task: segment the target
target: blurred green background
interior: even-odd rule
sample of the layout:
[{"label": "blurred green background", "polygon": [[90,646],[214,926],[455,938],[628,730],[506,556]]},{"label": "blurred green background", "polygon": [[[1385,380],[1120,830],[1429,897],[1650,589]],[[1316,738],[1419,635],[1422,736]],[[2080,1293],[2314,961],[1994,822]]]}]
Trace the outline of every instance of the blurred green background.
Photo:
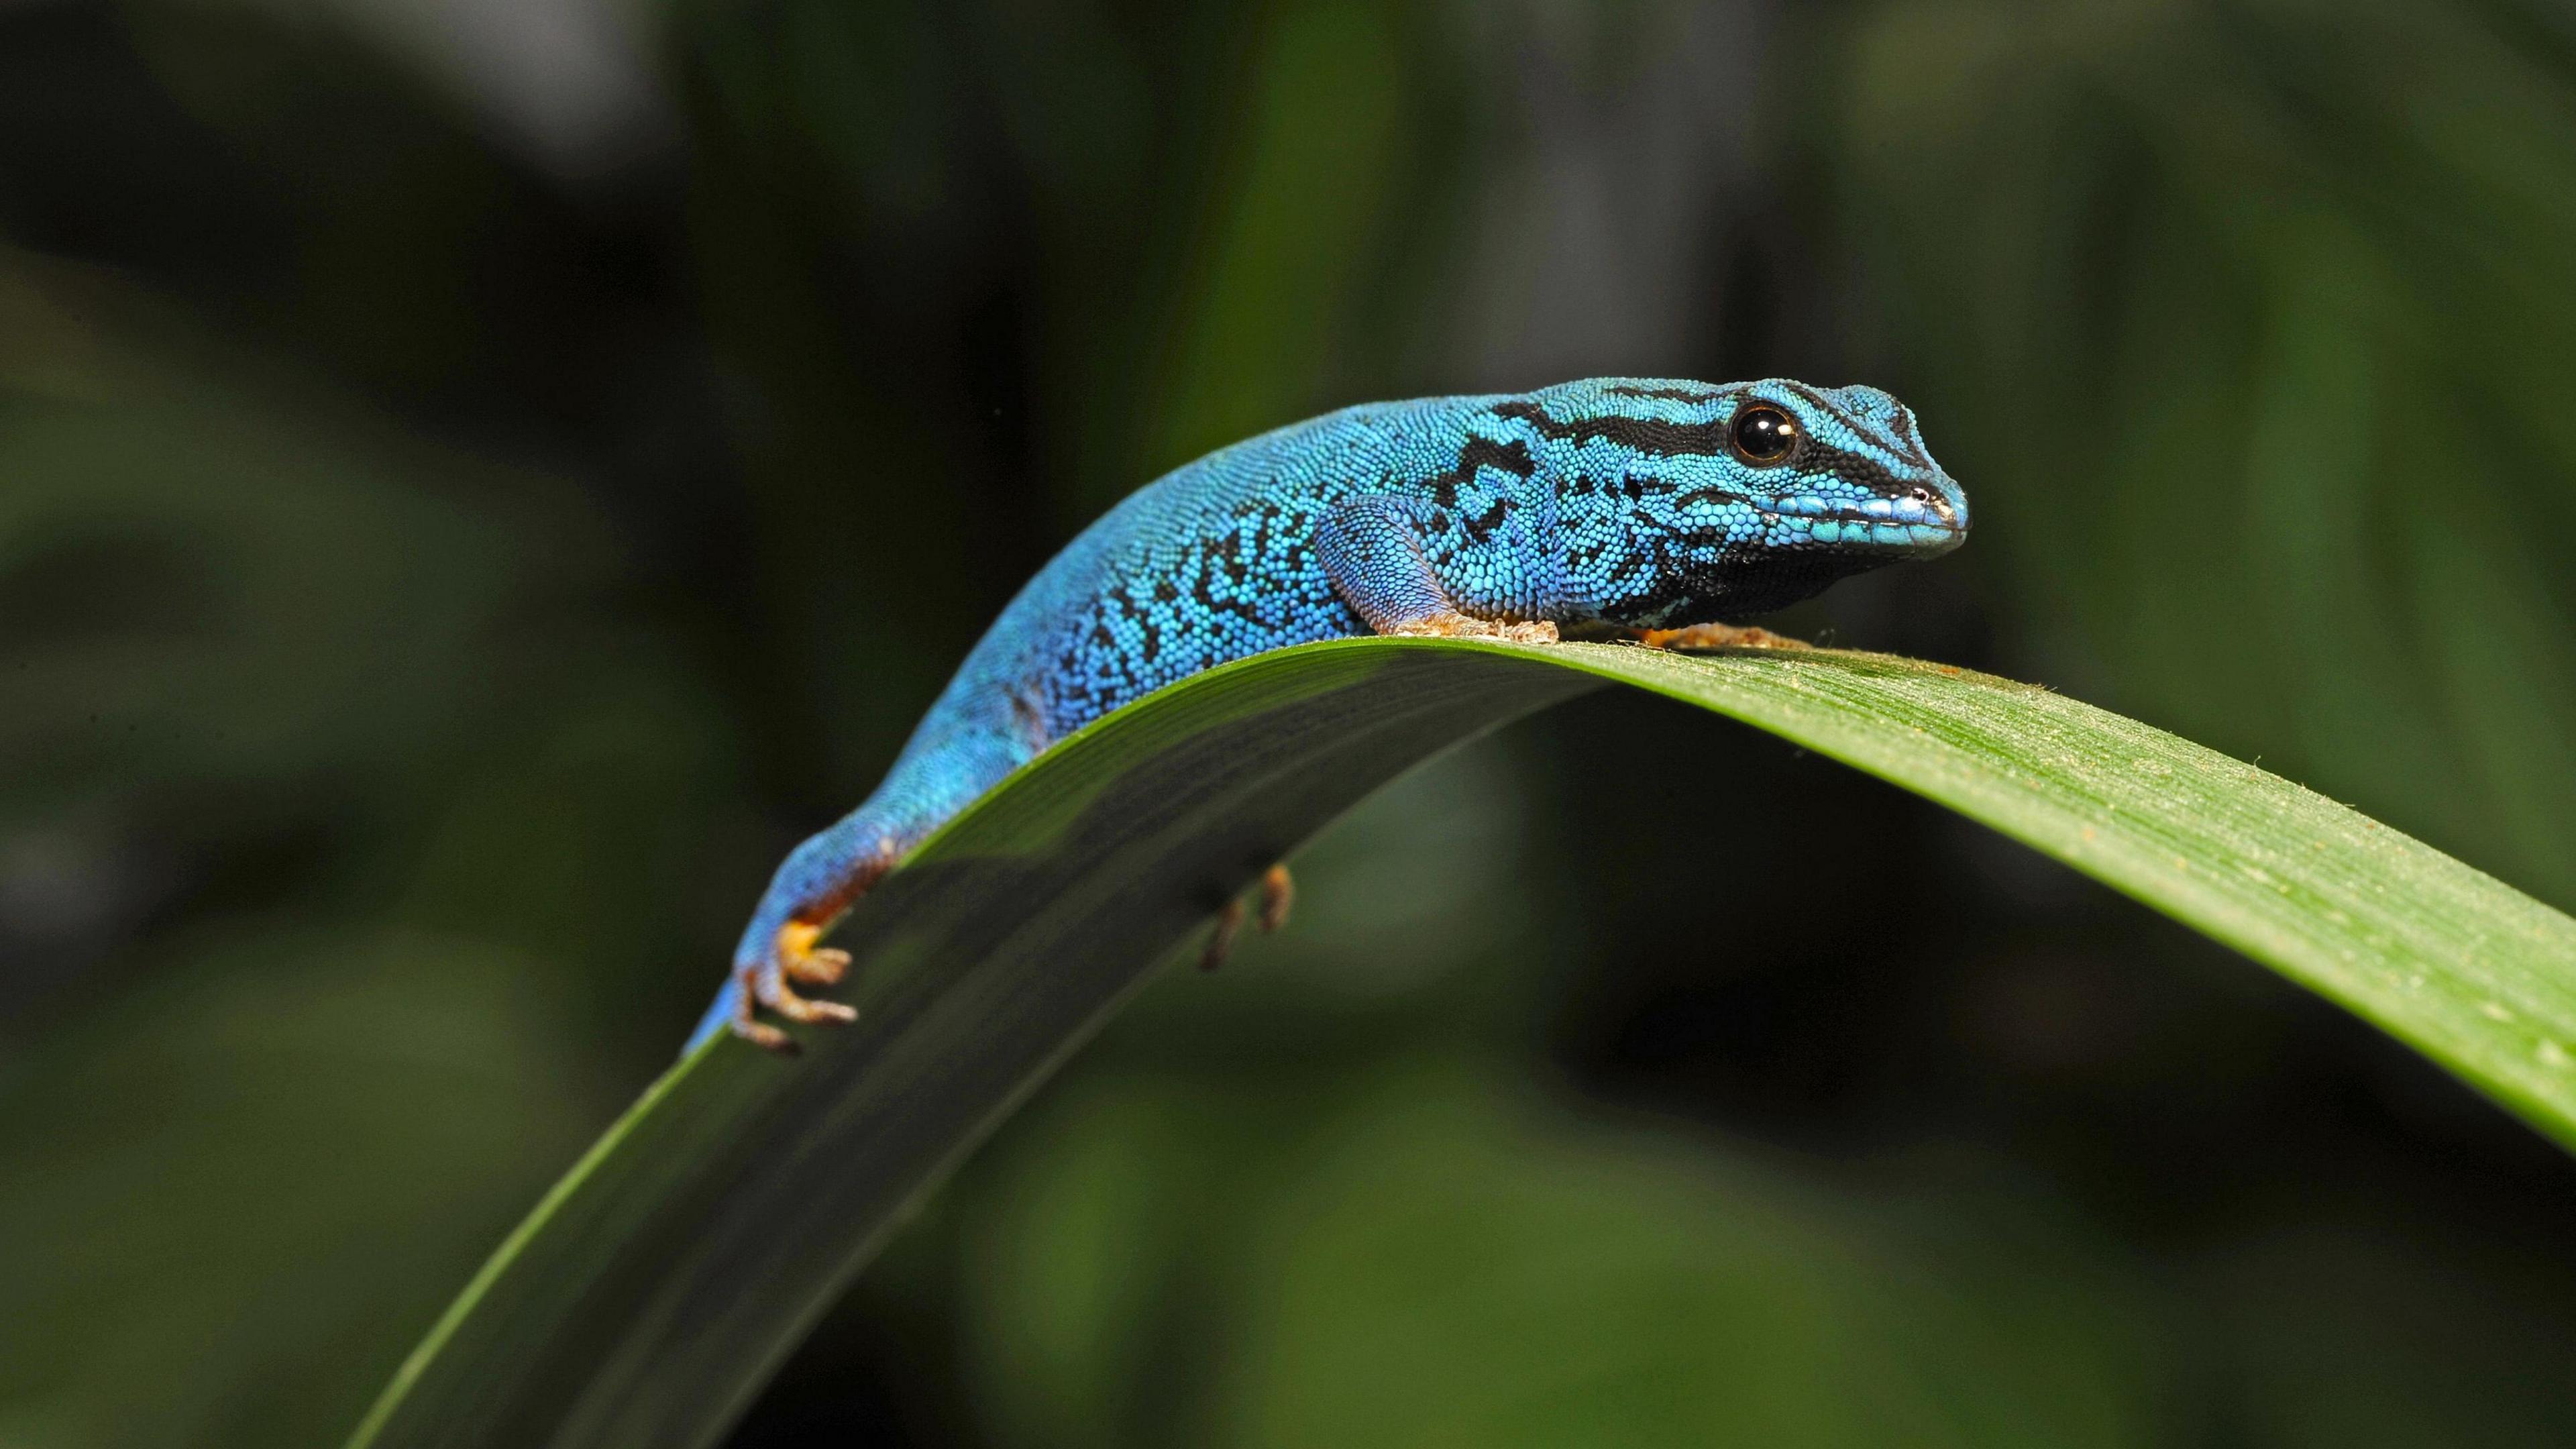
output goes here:
[{"label": "blurred green background", "polygon": [[[1110,500],[1211,445],[1350,401],[1618,373],[1868,381],[1907,397],[1979,509],[1973,548],[1842,586],[1787,627],[2034,678],[2219,746],[2374,813],[2564,908],[2576,891],[2576,12],[2544,0],[1874,0],[1837,4],[700,0],[10,0],[0,35],[0,1447],[330,1445],[502,1232],[675,1048],[776,858],[864,794],[955,661],[1019,581]],[[1444,761],[1375,802],[1300,859],[1300,919],[1213,977],[1173,971],[969,1165],[796,1358],[732,1440],[751,1446],[2542,1446],[2576,1442],[2576,1164],[2369,1030],[2063,869],[1881,785],[1678,706],[1597,696]]]}]

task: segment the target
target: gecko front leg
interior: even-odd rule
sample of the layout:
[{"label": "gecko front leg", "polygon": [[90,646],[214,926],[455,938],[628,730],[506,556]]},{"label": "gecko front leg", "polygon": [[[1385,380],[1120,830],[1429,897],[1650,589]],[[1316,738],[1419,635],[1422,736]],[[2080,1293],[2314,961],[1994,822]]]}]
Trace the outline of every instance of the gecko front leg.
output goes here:
[{"label": "gecko front leg", "polygon": [[1637,637],[1648,647],[1677,651],[1747,648],[1802,650],[1815,648],[1809,642],[1754,626],[1739,626],[1720,623],[1703,623],[1676,629],[1649,629],[1641,631]]},{"label": "gecko front leg", "polygon": [[1334,507],[1316,528],[1317,554],[1336,592],[1377,634],[1393,636],[1488,637],[1527,643],[1554,643],[1560,636],[1550,620],[1494,620],[1469,615],[1452,599],[1430,562],[1412,512],[1402,499],[1380,493],[1349,498]]}]

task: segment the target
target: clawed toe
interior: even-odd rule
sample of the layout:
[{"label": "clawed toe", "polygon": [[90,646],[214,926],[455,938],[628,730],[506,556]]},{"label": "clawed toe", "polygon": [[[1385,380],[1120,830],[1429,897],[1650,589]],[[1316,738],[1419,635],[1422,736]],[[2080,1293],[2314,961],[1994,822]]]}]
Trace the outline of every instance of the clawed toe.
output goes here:
[{"label": "clawed toe", "polygon": [[784,1056],[795,1056],[801,1048],[793,1037],[778,1027],[757,1019],[756,1013],[765,993],[760,979],[761,973],[754,967],[738,967],[735,972],[736,999],[729,1027],[733,1035],[771,1053]]},{"label": "clawed toe", "polygon": [[[841,1025],[855,1022],[858,1014],[855,1008],[836,1002],[811,999],[800,995],[788,986],[784,971],[773,969],[753,974],[752,993],[759,1006],[786,1020],[803,1024]],[[745,1024],[770,1033],[776,1029],[746,1018],[737,1022],[738,1032],[752,1038],[753,1032],[740,1030]]]},{"label": "clawed toe", "polygon": [[855,1008],[842,1003],[794,997],[789,997],[770,1004],[772,1009],[789,1019],[808,1024],[846,1025],[856,1021],[858,1014]]},{"label": "clawed toe", "polygon": [[810,999],[797,994],[788,986],[783,971],[763,973],[759,981],[760,1004],[786,1020],[809,1024],[846,1024],[857,1020],[856,1009],[841,1003]]},{"label": "clawed toe", "polygon": [[1294,900],[1294,881],[1285,864],[1276,864],[1269,868],[1261,880],[1261,906],[1257,923],[1264,933],[1273,933],[1284,927],[1288,920]]},{"label": "clawed toe", "polygon": [[828,948],[813,950],[801,957],[784,960],[783,965],[788,976],[799,984],[820,987],[835,986],[844,978],[851,964],[851,957],[846,951]]},{"label": "clawed toe", "polygon": [[1219,968],[1229,956],[1245,913],[1241,899],[1228,900],[1218,914],[1198,963],[1201,971],[1213,971]]}]

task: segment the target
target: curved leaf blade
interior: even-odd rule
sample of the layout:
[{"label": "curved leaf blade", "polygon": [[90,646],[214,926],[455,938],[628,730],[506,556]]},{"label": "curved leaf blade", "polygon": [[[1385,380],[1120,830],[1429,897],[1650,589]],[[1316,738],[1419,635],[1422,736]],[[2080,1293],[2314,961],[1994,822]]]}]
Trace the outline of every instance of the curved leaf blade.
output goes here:
[{"label": "curved leaf blade", "polygon": [[905,1213],[1221,902],[1377,786],[1463,739],[1606,682],[1626,683],[1742,720],[1899,784],[2028,843],[2249,954],[2407,1041],[2563,1143],[2576,1146],[2576,921],[2351,810],[2223,755],[2042,689],[1922,662],[1830,650],[1691,657],[1617,646],[1369,639],[1280,650],[1186,680],[1074,736],[977,803],[888,879],[844,928],[858,1026],[808,1038],[806,1059],[782,1064],[731,1042],[710,1043],[656,1083],[511,1236],[405,1366],[356,1435],[354,1445],[701,1445],[714,1441]]},{"label": "curved leaf blade", "polygon": [[2330,998],[2421,1051],[2562,1144],[2576,1149],[2576,920],[2351,808],[2218,752],[2042,688],[1914,660],[1862,654],[1738,654],[1721,666],[1641,649],[1605,661],[1590,650],[1570,663],[1743,720],[1926,796],[2055,857]]}]

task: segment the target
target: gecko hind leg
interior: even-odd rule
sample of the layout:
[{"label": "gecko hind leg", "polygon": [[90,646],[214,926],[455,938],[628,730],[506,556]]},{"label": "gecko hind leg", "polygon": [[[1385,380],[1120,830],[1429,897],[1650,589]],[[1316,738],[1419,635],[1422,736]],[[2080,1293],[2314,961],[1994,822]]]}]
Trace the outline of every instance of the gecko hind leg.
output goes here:
[{"label": "gecko hind leg", "polygon": [[[1273,864],[1259,881],[1261,904],[1256,920],[1260,930],[1266,934],[1279,930],[1287,923],[1295,895],[1293,878],[1285,864]],[[1229,955],[1247,912],[1242,897],[1229,900],[1219,912],[1199,961],[1200,970],[1212,971],[1221,966]]]},{"label": "gecko hind leg", "polygon": [[[808,870],[794,892],[772,894],[785,920],[773,928],[756,924],[733,968],[734,998],[728,1025],[733,1034],[768,1051],[790,1056],[798,1050],[796,1040],[776,1025],[758,1019],[763,1009],[788,1022],[839,1026],[857,1020],[857,1010],[843,1003],[807,998],[795,988],[836,986],[848,973],[853,959],[843,950],[816,947],[821,935],[888,872],[902,853],[902,845],[890,836],[851,859],[834,844],[810,842],[791,856],[781,875],[792,880],[802,866]],[[805,863],[817,858],[830,864],[812,868]]]}]

